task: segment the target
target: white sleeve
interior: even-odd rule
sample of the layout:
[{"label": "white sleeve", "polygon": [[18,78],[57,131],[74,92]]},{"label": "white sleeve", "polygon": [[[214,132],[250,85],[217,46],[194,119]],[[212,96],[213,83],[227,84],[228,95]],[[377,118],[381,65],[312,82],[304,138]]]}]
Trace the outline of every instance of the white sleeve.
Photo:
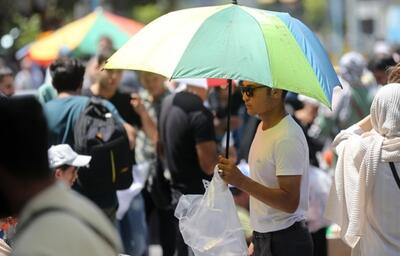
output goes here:
[{"label": "white sleeve", "polygon": [[335,138],[333,141],[331,146],[335,149],[336,153],[339,154],[343,150],[344,142],[348,140],[351,136],[359,136],[364,132],[360,126],[356,124],[353,125],[346,129],[341,131]]}]

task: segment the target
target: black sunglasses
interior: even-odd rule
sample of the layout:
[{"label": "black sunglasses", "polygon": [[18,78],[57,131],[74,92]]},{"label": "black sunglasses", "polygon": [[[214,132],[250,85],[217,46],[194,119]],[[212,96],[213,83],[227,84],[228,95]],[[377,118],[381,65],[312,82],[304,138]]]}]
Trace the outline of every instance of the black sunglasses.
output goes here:
[{"label": "black sunglasses", "polygon": [[240,89],[242,94],[246,94],[247,97],[253,97],[254,95],[255,88],[256,89],[261,88],[266,88],[266,86],[249,86],[247,87],[243,86],[239,86]]}]

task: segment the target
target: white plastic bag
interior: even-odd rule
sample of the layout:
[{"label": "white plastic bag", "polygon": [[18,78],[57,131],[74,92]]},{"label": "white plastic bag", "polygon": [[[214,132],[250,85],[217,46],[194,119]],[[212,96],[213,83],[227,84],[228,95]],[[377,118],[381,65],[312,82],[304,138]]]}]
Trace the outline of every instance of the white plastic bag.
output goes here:
[{"label": "white plastic bag", "polygon": [[222,180],[217,171],[215,166],[213,179],[209,184],[204,195],[183,195],[180,199],[174,214],[179,220],[179,227],[186,244],[192,248],[196,256],[209,256],[213,255],[218,256],[222,255],[227,256],[247,256],[247,246],[244,233],[239,220],[232,195],[224,181]]},{"label": "white plastic bag", "polygon": [[129,188],[124,190],[117,190],[118,208],[116,214],[117,220],[121,220],[129,209],[129,208],[134,197],[138,195],[144,187],[148,176],[150,162],[145,162],[140,164],[132,166],[133,182]]}]

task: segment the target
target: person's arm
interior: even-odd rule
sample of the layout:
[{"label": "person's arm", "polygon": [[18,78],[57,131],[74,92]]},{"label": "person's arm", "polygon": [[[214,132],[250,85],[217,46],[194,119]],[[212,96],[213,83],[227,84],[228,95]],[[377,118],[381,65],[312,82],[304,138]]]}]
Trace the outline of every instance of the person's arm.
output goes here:
[{"label": "person's arm", "polygon": [[200,166],[204,173],[208,175],[213,175],[214,168],[217,163],[217,144],[215,138],[215,132],[213,122],[213,118],[212,114],[205,109],[201,109],[203,110],[197,111],[190,116],[190,123],[193,133],[194,138],[196,145],[196,151],[198,158]]},{"label": "person's arm", "polygon": [[158,139],[158,133],[156,125],[146,110],[140,98],[137,94],[134,94],[130,97],[132,97],[131,102],[130,102],[134,110],[139,116],[142,124],[142,128],[145,134],[150,138],[154,145],[156,143]]},{"label": "person's arm", "polygon": [[203,142],[196,144],[196,150],[199,161],[200,166],[204,173],[208,175],[213,175],[214,168],[217,163],[217,145],[215,141],[205,141],[207,142]]},{"label": "person's arm", "polygon": [[135,146],[136,134],[136,130],[133,126],[126,122],[124,122],[123,125],[127,134],[129,142],[130,149],[132,150]]},{"label": "person's arm", "polygon": [[371,116],[369,115],[367,116],[357,123],[358,126],[365,132],[367,132],[371,130],[372,129]]},{"label": "person's arm", "polygon": [[373,129],[372,128],[371,117],[368,115],[357,123],[344,130],[341,131],[334,139],[331,145],[331,147],[335,149],[335,150],[338,155],[342,151],[344,143],[343,142],[347,141],[351,136],[356,135],[361,136],[363,133],[368,132]]},{"label": "person's arm", "polygon": [[269,188],[243,175],[232,161],[220,156],[219,159],[218,169],[222,170],[221,176],[224,181],[245,191],[251,195],[251,196],[272,207],[288,213],[292,213],[295,212],[299,205],[300,195],[301,175],[277,176],[279,188]]}]

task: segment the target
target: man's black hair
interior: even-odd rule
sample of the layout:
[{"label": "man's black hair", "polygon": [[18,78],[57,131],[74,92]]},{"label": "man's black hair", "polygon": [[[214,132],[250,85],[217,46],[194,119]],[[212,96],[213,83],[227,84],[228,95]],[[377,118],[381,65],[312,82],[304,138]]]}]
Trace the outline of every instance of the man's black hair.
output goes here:
[{"label": "man's black hair", "polygon": [[58,59],[50,65],[50,72],[52,76],[52,81],[53,85],[58,92],[58,93],[62,92],[75,91],[81,87],[82,85],[85,69],[84,65],[77,59],[71,58],[73,59]]},{"label": "man's black hair", "polygon": [[281,97],[282,95],[282,99],[284,102],[288,93],[288,91],[287,90],[283,90],[282,88],[282,93]]},{"label": "man's black hair", "polygon": [[381,56],[376,56],[372,57],[368,64],[368,69],[371,71],[386,71],[388,68],[396,65],[396,63],[392,55],[383,55]]},{"label": "man's black hair", "polygon": [[33,180],[52,176],[48,166],[48,158],[47,153],[48,141],[47,124],[42,109],[41,105],[33,96],[18,96],[9,98],[0,98],[0,169],[7,172],[13,176],[21,180]]}]

